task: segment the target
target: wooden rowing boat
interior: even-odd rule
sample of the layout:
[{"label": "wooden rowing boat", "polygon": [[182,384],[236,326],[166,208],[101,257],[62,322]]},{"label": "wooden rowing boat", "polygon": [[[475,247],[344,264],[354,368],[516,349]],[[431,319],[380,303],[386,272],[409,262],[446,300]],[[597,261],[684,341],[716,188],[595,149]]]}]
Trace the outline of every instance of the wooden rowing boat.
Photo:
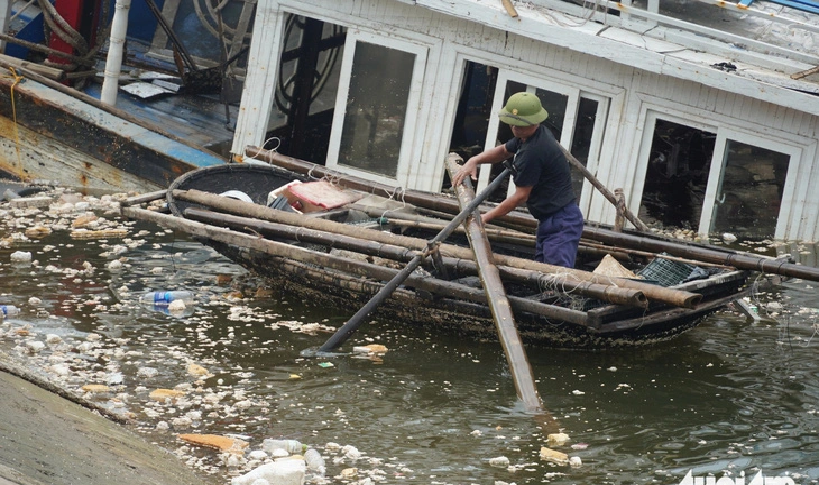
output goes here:
[{"label": "wooden rowing boat", "polygon": [[[430,248],[426,242],[446,220],[420,215],[425,207],[443,212],[456,199],[440,194],[413,194],[413,205],[378,186],[341,188],[363,182],[344,177],[323,183],[334,203],[324,208],[319,200],[299,200],[300,194],[294,188],[275,193],[295,181],[308,188],[315,178],[273,165],[241,163],[202,168],[182,175],[165,191],[129,200],[122,208],[124,216],[149,221],[190,234],[237,263],[268,279],[278,289],[315,304],[334,307],[347,316],[367,303],[418,251],[428,253],[424,264],[372,315],[379,320],[399,325],[430,325],[440,330],[488,337],[496,335],[492,317],[464,234],[456,234],[444,243]],[[532,262],[533,243],[531,235],[508,229],[490,228],[486,229],[522,340],[539,342],[552,346],[590,348],[645,344],[670,338],[695,326],[705,316],[721,308],[742,295],[750,271],[726,264],[680,258],[616,246],[607,241],[583,241],[576,269],[559,268]],[[617,256],[616,269],[647,274],[649,280],[594,272],[604,255]],[[146,210],[141,204],[165,196],[168,212]],[[681,245],[728,256],[731,251],[676,242]],[[293,205],[312,205],[309,212],[292,212]],[[686,282],[695,267],[700,277]],[[681,281],[658,281],[674,277]]]}]

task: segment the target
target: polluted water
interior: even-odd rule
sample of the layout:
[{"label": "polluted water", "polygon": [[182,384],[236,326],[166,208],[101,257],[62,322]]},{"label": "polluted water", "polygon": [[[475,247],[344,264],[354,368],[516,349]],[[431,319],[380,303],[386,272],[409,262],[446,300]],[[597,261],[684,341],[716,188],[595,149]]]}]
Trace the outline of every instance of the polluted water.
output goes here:
[{"label": "polluted water", "polygon": [[[120,218],[118,208],[125,194],[86,195],[55,188],[34,198],[0,202],[0,303],[8,309],[0,325],[0,348],[21,365],[96,406],[127,419],[126,426],[168,450],[210,484],[314,483],[369,484],[679,483],[687,476],[737,479],[756,475],[787,477],[797,484],[819,481],[819,358],[819,300],[814,282],[796,280],[770,285],[755,281],[744,307],[754,306],[758,319],[743,314],[743,305],[730,305],[680,337],[653,345],[602,351],[575,351],[526,346],[538,390],[550,418],[547,430],[519,403],[500,343],[400,321],[370,320],[337,352],[326,356],[315,352],[351,315],[281,292],[194,240],[157,226]],[[745,250],[774,254],[785,249],[804,261],[815,261],[815,246],[735,241]]]}]

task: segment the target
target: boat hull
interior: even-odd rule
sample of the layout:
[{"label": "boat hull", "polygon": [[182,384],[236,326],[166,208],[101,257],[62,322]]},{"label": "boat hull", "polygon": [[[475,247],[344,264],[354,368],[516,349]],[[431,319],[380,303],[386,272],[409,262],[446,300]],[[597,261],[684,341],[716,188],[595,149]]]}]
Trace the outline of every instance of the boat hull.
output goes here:
[{"label": "boat hull", "polygon": [[[362,246],[358,252],[346,250],[339,238],[346,237],[346,244],[352,247],[353,238],[329,232],[323,237],[308,235],[308,220],[334,212],[287,216],[296,236],[269,232],[262,217],[277,218],[280,212],[265,207],[271,190],[303,177],[282,168],[267,165],[228,164],[191,171],[178,178],[165,194],[171,215],[160,214],[142,209],[125,209],[128,216],[148,220],[186,232],[230,259],[266,279],[270,288],[289,299],[297,298],[328,308],[337,308],[340,316],[348,317],[368,303],[404,263],[371,254]],[[594,297],[584,297],[575,292],[543,291],[543,286],[509,281],[507,292],[513,298],[516,326],[523,340],[553,347],[604,348],[643,345],[669,339],[696,326],[705,316],[720,309],[742,294],[747,276],[745,271],[726,268],[705,279],[676,285],[673,290],[698,296],[696,304],[678,306],[660,299],[637,305],[607,303]],[[373,318],[391,325],[424,325],[440,331],[486,338],[496,338],[494,320],[475,276],[464,262],[463,271],[459,266],[439,275],[432,264],[424,269],[437,273],[409,279],[373,313]],[[214,196],[229,191],[241,191],[252,203],[233,201]],[[256,215],[232,220],[226,214],[240,209]],[[352,232],[359,238],[369,239],[363,228]],[[342,225],[324,220],[328,228]],[[219,206],[227,213],[213,212]],[[494,249],[503,253],[503,244]]]},{"label": "boat hull", "polygon": [[[648,312],[637,309],[624,311],[619,317],[598,325],[580,325],[551,319],[525,312],[515,312],[516,325],[523,341],[554,347],[577,348],[610,348],[651,344],[670,339],[693,328],[706,316],[724,307],[740,295],[744,278],[739,277],[724,284],[717,292],[692,309],[664,308]],[[251,249],[206,239],[201,240],[221,254],[267,280],[269,287],[288,299],[296,298],[318,306],[338,309],[341,315],[349,317],[363,306],[384,287],[383,282],[274,256]],[[424,325],[438,331],[478,338],[497,338],[494,321],[487,305],[441,297],[403,285],[372,314],[372,319],[391,325]]]},{"label": "boat hull", "polygon": [[98,100],[45,80],[38,81],[27,78],[16,79],[0,75],[0,170],[26,181],[41,180],[72,187],[113,191],[151,191],[166,187],[182,174],[200,167],[223,164],[224,160],[205,149],[188,145],[159,129],[151,129],[120,110],[102,105]]}]

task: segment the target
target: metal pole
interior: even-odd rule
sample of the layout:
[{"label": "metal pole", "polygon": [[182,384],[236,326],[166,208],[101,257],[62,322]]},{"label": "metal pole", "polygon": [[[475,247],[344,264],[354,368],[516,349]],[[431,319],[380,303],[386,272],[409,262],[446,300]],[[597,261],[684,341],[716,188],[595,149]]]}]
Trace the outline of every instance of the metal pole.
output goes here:
[{"label": "metal pole", "polygon": [[100,96],[101,102],[111,106],[115,106],[117,101],[118,85],[118,81],[122,64],[123,50],[127,32],[128,20],[128,13],[130,8],[131,0],[117,0],[111,26],[111,31],[109,43],[109,48],[104,73],[104,78]]}]

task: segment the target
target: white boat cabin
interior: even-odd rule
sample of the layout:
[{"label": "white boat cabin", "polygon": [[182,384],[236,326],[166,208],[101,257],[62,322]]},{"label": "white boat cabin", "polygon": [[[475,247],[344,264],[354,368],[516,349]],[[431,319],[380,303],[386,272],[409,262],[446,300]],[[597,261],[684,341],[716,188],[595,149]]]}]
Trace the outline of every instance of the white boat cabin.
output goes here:
[{"label": "white boat cabin", "polygon": [[[451,150],[465,157],[508,140],[512,132],[495,115],[510,94],[524,90],[538,94],[550,115],[546,123],[561,141],[608,189],[624,188],[628,207],[650,225],[689,228],[703,235],[731,232],[743,237],[811,241],[819,239],[819,150],[819,73],[819,13],[819,6],[807,0],[796,8],[760,0],[735,4],[712,0],[626,2],[539,0],[527,2],[492,0],[371,0],[367,1],[258,0],[241,107],[232,152],[242,157],[246,146],[260,146],[348,173],[407,188],[437,191],[450,185],[443,161]],[[574,182],[585,219],[610,224],[616,216],[614,207],[577,173]],[[478,188],[493,178],[493,168],[484,166]]]}]

